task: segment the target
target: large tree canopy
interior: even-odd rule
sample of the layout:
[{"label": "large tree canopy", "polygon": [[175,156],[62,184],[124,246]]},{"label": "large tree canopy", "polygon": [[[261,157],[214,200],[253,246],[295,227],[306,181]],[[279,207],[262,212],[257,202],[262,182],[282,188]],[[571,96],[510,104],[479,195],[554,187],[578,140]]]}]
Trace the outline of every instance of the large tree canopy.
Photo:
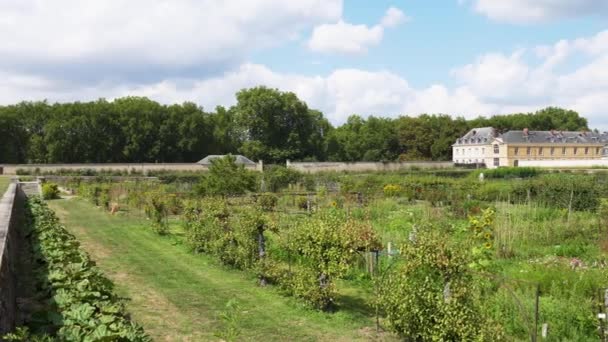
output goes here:
[{"label": "large tree canopy", "polygon": [[315,141],[323,139],[324,131],[329,125],[320,112],[310,110],[307,105],[292,92],[281,92],[277,90],[264,87],[251,88],[237,92],[237,104],[231,109],[235,114],[237,124],[242,131],[243,143],[240,150],[243,154],[256,159],[260,159],[270,162],[281,162],[286,159],[323,158],[323,152]]},{"label": "large tree canopy", "polygon": [[116,162],[194,162],[210,154],[241,153],[252,159],[263,160],[267,163],[282,163],[286,160],[379,161],[408,160],[451,160],[451,146],[457,138],[473,127],[492,126],[501,131],[528,128],[532,130],[588,130],[587,120],[574,111],[551,107],[534,112],[478,118],[470,120],[443,115],[404,116],[393,118],[350,116],[344,125],[334,128],[320,111],[311,109],[293,93],[264,87],[257,87],[237,92],[237,104],[230,108],[217,107],[214,112],[206,112],[194,103],[163,105],[143,97],[129,97],[108,101],[101,99],[97,101],[54,104],[43,102],[24,102],[14,105],[0,106],[0,163],[93,163]]}]

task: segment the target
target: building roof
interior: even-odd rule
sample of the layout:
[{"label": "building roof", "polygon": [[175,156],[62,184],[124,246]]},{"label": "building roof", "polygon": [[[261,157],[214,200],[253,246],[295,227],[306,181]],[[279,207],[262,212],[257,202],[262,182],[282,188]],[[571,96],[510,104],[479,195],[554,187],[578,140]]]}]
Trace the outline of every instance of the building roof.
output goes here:
[{"label": "building roof", "polygon": [[501,140],[505,143],[554,143],[565,144],[563,143],[573,144],[577,143],[584,144],[604,144],[608,143],[608,136],[604,133],[584,132],[562,131],[537,131],[518,130],[514,131],[509,131],[500,135]]},{"label": "building roof", "polygon": [[457,144],[486,144],[490,142],[496,135],[496,130],[492,127],[483,127],[479,128],[474,128],[472,129],[457,141]]},{"label": "building roof", "polygon": [[455,145],[482,144],[490,144],[495,137],[504,143],[516,144],[519,143],[545,143],[568,144],[597,144],[604,145],[608,144],[608,132],[600,133],[593,132],[561,131],[554,130],[548,131],[513,130],[500,134],[492,127],[482,127],[473,129],[457,140]]},{"label": "building roof", "polygon": [[[208,156],[197,162],[197,164],[204,165],[211,165],[211,161],[216,159],[225,157],[227,155],[208,155]],[[237,164],[250,165],[255,165],[256,163],[245,157],[241,155],[233,155],[236,159],[235,163]]]}]

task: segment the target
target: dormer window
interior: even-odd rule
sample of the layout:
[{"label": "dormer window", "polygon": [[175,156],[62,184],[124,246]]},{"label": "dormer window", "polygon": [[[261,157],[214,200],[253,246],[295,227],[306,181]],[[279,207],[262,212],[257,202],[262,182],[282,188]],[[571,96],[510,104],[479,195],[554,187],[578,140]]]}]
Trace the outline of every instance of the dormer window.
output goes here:
[{"label": "dormer window", "polygon": [[498,144],[494,144],[493,147],[494,153],[497,154],[499,153],[499,146]]}]

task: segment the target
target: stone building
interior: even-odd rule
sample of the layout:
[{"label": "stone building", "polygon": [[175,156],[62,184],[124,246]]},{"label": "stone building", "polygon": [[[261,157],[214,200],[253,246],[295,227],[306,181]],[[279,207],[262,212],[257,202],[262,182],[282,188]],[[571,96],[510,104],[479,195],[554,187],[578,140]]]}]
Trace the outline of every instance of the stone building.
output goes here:
[{"label": "stone building", "polygon": [[548,131],[513,130],[500,134],[494,129],[490,127],[473,129],[457,140],[453,147],[453,163],[458,164],[478,164],[490,168],[505,166],[519,166],[520,161],[542,160],[589,160],[591,164],[593,160],[600,160],[608,157],[608,133],[559,131],[554,130]]}]

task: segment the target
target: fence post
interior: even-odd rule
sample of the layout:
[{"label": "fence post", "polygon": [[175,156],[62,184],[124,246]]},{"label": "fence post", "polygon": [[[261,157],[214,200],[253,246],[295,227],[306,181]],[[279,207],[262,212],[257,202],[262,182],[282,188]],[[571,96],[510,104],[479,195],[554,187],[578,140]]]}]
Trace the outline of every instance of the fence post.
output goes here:
[{"label": "fence post", "polygon": [[538,329],[539,311],[539,306],[540,288],[540,284],[537,284],[536,290],[535,301],[535,309],[534,326],[534,330],[532,336],[532,342],[536,342],[537,340]]},{"label": "fence post", "polygon": [[604,314],[604,321],[602,325],[602,338],[605,342],[606,340],[606,327],[608,319],[606,316],[608,312],[608,289],[604,289],[604,306],[603,310]]},{"label": "fence post", "polygon": [[310,195],[307,195],[307,212],[310,216],[311,210],[311,202]]}]

